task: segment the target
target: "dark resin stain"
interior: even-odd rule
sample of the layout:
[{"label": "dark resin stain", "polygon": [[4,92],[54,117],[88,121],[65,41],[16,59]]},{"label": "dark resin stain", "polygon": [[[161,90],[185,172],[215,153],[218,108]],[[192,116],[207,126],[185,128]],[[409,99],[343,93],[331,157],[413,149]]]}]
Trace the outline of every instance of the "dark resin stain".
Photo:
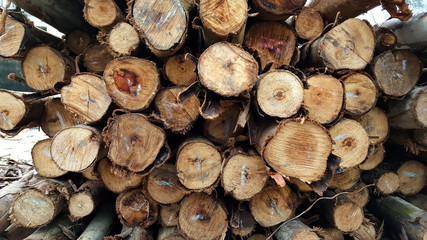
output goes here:
[{"label": "dark resin stain", "polygon": [[137,78],[136,74],[125,69],[121,69],[118,71],[114,71],[114,75],[113,76],[115,83],[117,87],[120,91],[125,91],[129,93],[131,92],[131,87],[136,86],[140,83],[136,80]]}]

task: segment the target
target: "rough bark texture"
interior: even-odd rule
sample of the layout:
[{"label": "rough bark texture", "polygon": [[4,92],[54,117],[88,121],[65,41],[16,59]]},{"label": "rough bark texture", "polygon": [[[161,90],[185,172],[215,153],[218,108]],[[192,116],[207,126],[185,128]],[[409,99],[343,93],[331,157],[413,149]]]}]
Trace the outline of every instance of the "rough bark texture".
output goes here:
[{"label": "rough bark texture", "polygon": [[321,238],[316,234],[314,230],[306,225],[298,219],[295,219],[283,225],[275,234],[275,236],[279,239],[300,240],[320,240]]},{"label": "rough bark texture", "polygon": [[87,240],[102,239],[110,233],[113,224],[114,214],[112,201],[104,201],[97,209],[96,213],[94,217],[90,222],[86,228],[77,240]]},{"label": "rough bark texture", "polygon": [[307,0],[286,0],[282,1],[274,0],[268,0],[264,1],[260,0],[252,0],[252,6],[255,11],[259,13],[257,17],[264,20],[272,21],[285,20],[291,15],[297,12],[303,7]]}]

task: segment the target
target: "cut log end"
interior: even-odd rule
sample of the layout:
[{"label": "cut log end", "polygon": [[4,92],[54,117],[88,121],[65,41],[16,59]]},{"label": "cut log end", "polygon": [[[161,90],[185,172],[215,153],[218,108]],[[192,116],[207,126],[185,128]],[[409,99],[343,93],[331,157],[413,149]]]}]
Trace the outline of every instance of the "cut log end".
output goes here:
[{"label": "cut log end", "polygon": [[359,116],[367,112],[374,107],[376,103],[378,94],[377,89],[371,78],[367,75],[360,73],[351,73],[343,77],[342,79],[345,91],[345,109],[348,114],[355,116]]},{"label": "cut log end", "polygon": [[188,54],[180,54],[169,57],[166,61],[164,68],[166,76],[169,80],[171,82],[176,85],[180,85],[189,86],[197,80],[197,75],[195,71],[197,66],[194,62],[184,56]]},{"label": "cut log end", "polygon": [[134,190],[123,192],[119,195],[116,201],[116,211],[119,216],[120,221],[126,226],[130,227],[137,226],[143,227],[147,227],[153,224],[157,220],[158,214],[158,203],[150,198],[143,190],[138,189],[134,189]]},{"label": "cut log end", "polygon": [[49,136],[52,137],[61,130],[67,127],[70,127],[83,122],[68,110],[65,107],[62,103],[60,98],[54,98],[49,100],[45,103],[45,107],[40,122],[41,127],[44,133]]},{"label": "cut log end", "polygon": [[113,166],[111,164],[107,159],[102,159],[99,164],[98,166],[98,170],[100,177],[104,183],[107,189],[108,189],[112,192],[116,193],[120,193],[126,190],[137,186],[141,184],[142,180],[143,177],[137,174],[135,174],[127,178],[122,178],[118,176],[115,175],[112,171]]},{"label": "cut log end", "polygon": [[123,19],[124,17],[122,12],[117,6],[113,0],[85,0],[85,3],[83,11],[85,20],[90,24],[95,27],[100,28],[108,27],[115,23],[119,19]]},{"label": "cut log end", "polygon": [[399,188],[399,192],[404,195],[412,195],[416,194],[422,190],[425,185],[426,187],[427,181],[427,167],[423,164],[417,161],[406,161],[397,171],[399,178],[400,185]]},{"label": "cut log end", "polygon": [[175,166],[171,164],[165,164],[157,169],[156,169],[148,175],[148,180],[146,184],[148,192],[153,199],[158,202],[163,204],[167,204],[174,203],[178,202],[184,197],[185,193],[181,186],[179,185],[179,181],[177,175]]},{"label": "cut log end", "polygon": [[382,194],[387,195],[391,194],[397,191],[399,187],[399,179],[398,175],[392,172],[388,172],[386,173],[381,175],[379,179],[377,180],[376,185],[377,190]]},{"label": "cut log end", "polygon": [[24,40],[25,35],[26,31],[28,31],[23,24],[15,20],[14,20],[10,17],[6,17],[5,23],[4,28],[5,26],[5,32],[1,34],[0,43],[0,55],[4,57],[12,57],[18,54],[21,49],[21,45]]},{"label": "cut log end", "polygon": [[32,158],[34,167],[36,168],[37,173],[41,176],[45,177],[54,178],[61,176],[67,173],[67,171],[62,170],[58,168],[58,167],[53,160],[51,156],[51,147],[52,139],[47,139],[39,141],[35,144],[31,151]]},{"label": "cut log end", "polygon": [[74,194],[70,197],[68,205],[69,206],[68,211],[69,209],[70,214],[73,218],[78,219],[86,216],[90,214],[94,209],[96,205],[95,204],[91,195],[82,193],[78,194]]},{"label": "cut log end", "polygon": [[160,213],[159,215],[160,221],[163,226],[174,226],[178,225],[178,214],[179,212],[180,206],[178,203],[175,203],[167,205],[162,205],[160,209]]},{"label": "cut log end", "polygon": [[346,202],[334,208],[333,216],[334,222],[337,228],[345,232],[348,232],[356,230],[360,227],[363,221],[364,217],[364,216],[363,212],[361,208],[355,204],[351,202]]},{"label": "cut log end", "polygon": [[2,90],[0,93],[0,99],[2,100],[0,103],[0,129],[5,130],[13,130],[24,117],[27,111],[27,108],[23,99],[20,97],[7,91]]},{"label": "cut log end", "polygon": [[133,27],[133,26],[125,22],[120,22],[114,26],[114,28],[110,31],[108,39],[108,43],[112,50],[117,53],[121,55],[129,55],[137,49],[140,43],[140,38],[138,33]]},{"label": "cut log end", "polygon": [[76,29],[71,32],[67,35],[66,41],[66,45],[74,54],[78,55],[82,54],[86,50],[89,45],[91,41],[90,35],[80,30]]},{"label": "cut log end", "polygon": [[368,112],[357,119],[360,124],[361,124],[368,134],[369,139],[371,144],[379,144],[385,141],[388,136],[389,130],[389,126],[388,119],[384,111],[378,107],[374,107],[373,109]]},{"label": "cut log end", "polygon": [[84,65],[89,71],[97,73],[102,73],[106,67],[108,63],[114,59],[113,55],[111,54],[110,50],[107,45],[97,45],[99,44],[88,47],[83,56],[84,61]]},{"label": "cut log end", "polygon": [[311,8],[303,8],[301,12],[298,15],[295,21],[295,30],[298,36],[303,39],[306,40],[311,40],[315,38],[321,34],[323,30],[324,26],[323,18],[319,12]]},{"label": "cut log end", "polygon": [[375,145],[372,154],[367,157],[359,166],[360,169],[365,171],[372,170],[378,166],[383,160],[385,156],[385,152],[384,148],[382,144],[377,144],[379,145]]},{"label": "cut log end", "polygon": [[350,167],[352,168],[340,169],[334,174],[334,175],[329,187],[333,188],[337,188],[342,190],[346,190],[351,188],[358,183],[360,179],[360,175],[361,171],[356,167]]},{"label": "cut log end", "polygon": [[287,0],[283,1],[271,0],[252,0],[252,4],[255,11],[259,13],[257,17],[264,20],[272,21],[285,20],[292,15],[302,8],[306,2],[306,0]]}]

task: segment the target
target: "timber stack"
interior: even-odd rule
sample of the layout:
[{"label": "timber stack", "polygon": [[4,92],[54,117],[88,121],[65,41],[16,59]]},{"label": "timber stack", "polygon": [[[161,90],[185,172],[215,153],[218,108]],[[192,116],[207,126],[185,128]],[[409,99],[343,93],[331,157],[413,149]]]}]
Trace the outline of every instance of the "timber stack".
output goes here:
[{"label": "timber stack", "polygon": [[[199,0],[89,0],[81,1],[11,0],[18,6],[64,33],[64,39],[59,39],[37,28],[20,13],[2,10],[0,22],[0,55],[5,60],[22,61],[22,76],[10,74],[8,79],[23,82],[37,91],[31,95],[0,89],[0,130],[11,137],[28,127],[41,127],[47,138],[35,144],[31,152],[35,169],[0,190],[0,233],[4,239],[192,239],[196,240],[239,239],[259,240],[272,239],[379,239],[383,233],[387,238],[427,239],[426,187],[427,181],[427,97],[426,75],[423,66],[427,64],[425,16],[413,16],[404,0],[365,0],[358,2],[346,0],[282,0]],[[376,27],[355,17],[380,4],[400,23]],[[417,36],[410,40],[402,34],[415,28]]]}]

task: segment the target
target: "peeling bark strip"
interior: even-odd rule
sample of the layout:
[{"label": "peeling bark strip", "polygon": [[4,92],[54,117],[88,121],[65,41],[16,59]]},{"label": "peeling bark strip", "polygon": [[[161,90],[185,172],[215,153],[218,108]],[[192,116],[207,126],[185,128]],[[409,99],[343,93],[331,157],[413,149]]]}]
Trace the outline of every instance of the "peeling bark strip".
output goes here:
[{"label": "peeling bark strip", "polygon": [[255,11],[259,13],[257,17],[264,20],[273,21],[286,20],[290,16],[297,12],[303,7],[307,0],[252,0],[252,4]]},{"label": "peeling bark strip", "polygon": [[180,49],[184,42],[187,34],[188,16],[180,0],[167,0],[163,1],[157,0],[134,0],[131,13],[135,24],[140,33],[144,38],[146,43],[153,53],[159,58],[163,58],[172,55]]}]

